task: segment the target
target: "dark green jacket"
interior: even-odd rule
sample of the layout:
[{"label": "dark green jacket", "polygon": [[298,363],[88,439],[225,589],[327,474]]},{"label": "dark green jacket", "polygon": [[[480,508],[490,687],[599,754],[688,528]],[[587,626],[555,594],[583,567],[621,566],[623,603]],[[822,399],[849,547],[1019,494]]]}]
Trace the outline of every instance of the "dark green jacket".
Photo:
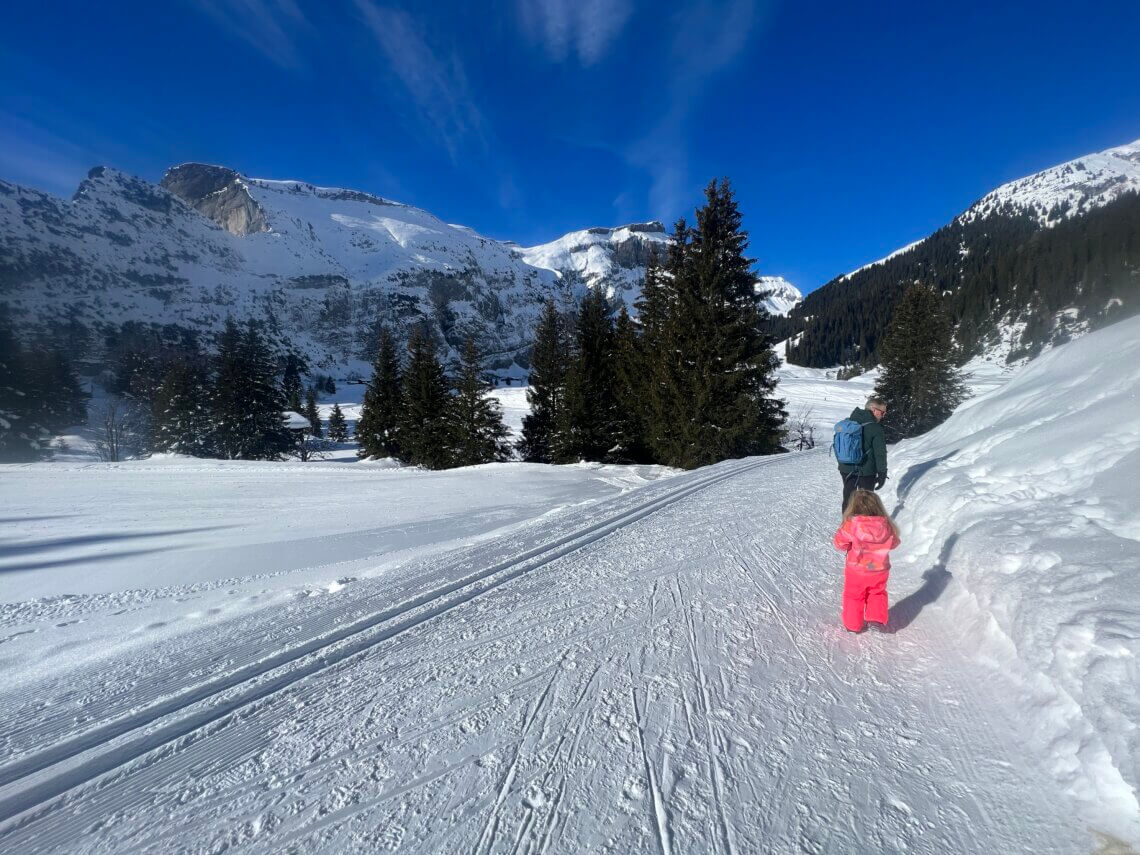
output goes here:
[{"label": "dark green jacket", "polygon": [[839,464],[839,472],[845,476],[853,474],[861,476],[871,476],[880,475],[885,478],[887,473],[887,460],[885,444],[885,435],[882,427],[869,410],[862,408],[855,408],[849,418],[864,425],[862,435],[864,458],[860,465]]}]

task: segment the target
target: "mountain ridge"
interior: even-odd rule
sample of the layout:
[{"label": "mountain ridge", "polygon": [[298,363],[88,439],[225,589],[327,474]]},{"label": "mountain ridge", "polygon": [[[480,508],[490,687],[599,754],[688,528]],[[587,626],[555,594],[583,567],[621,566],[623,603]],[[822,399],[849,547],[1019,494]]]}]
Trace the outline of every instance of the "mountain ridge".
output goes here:
[{"label": "mountain ridge", "polygon": [[791,339],[788,360],[811,367],[874,363],[895,304],[908,285],[922,281],[940,290],[955,323],[957,343],[964,357],[980,353],[1002,329],[1023,329],[1018,343],[1008,348],[1011,358],[1028,355],[1140,309],[1140,180],[1140,144],[1139,140],[1101,152],[1089,154],[1000,185],[927,237],[828,282],[811,293],[785,319],[774,319],[770,329],[775,339]]},{"label": "mountain ridge", "polygon": [[44,325],[76,320],[104,330],[126,321],[181,326],[209,334],[229,316],[262,319],[282,349],[296,350],[322,369],[366,370],[379,321],[405,332],[409,324],[425,322],[451,357],[471,334],[490,357],[489,368],[505,376],[525,376],[533,324],[549,297],[568,307],[589,288],[602,288],[616,304],[634,305],[650,253],[663,250],[669,238],[659,221],[586,228],[531,248],[488,238],[465,226],[450,224],[428,211],[363,191],[316,185],[305,181],[252,178],[225,166],[188,162],[168,168],[157,185],[111,167],[93,167],[69,200],[0,180],[0,296],[19,317]]}]

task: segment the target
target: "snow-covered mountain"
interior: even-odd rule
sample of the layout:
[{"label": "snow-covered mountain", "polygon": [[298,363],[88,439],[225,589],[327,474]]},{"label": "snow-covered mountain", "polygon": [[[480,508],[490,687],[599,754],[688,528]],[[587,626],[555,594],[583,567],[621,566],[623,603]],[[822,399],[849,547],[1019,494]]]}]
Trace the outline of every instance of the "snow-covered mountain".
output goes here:
[{"label": "snow-covered mountain", "polygon": [[[506,374],[523,374],[536,316],[547,298],[575,299],[587,288],[602,288],[617,304],[634,305],[652,252],[663,254],[669,238],[659,222],[575,231],[552,242],[527,248],[481,236],[470,228],[447,223],[423,210],[359,191],[315,186],[304,182],[249,178],[225,167],[191,163],[171,168],[158,185],[106,167],[93,168],[70,201],[0,180],[0,293],[19,322],[48,323],[78,320],[97,333],[127,321],[176,325],[205,333],[217,330],[227,317],[264,319],[279,344],[307,355],[315,367],[362,369],[379,321],[403,331],[409,324],[426,321],[454,353],[469,334],[479,339],[493,369]],[[777,277],[761,278],[771,313],[784,314],[802,297],[792,285]]]},{"label": "snow-covered mountain", "polygon": [[755,288],[757,295],[762,297],[764,306],[770,315],[779,316],[785,316],[803,300],[803,294],[782,276],[761,276],[756,281]]},{"label": "snow-covered mountain", "polygon": [[[1115,200],[1127,192],[1140,192],[1140,139],[1128,144],[1078,158],[1002,185],[985,195],[958,216],[954,223],[968,223],[991,216],[1029,213],[1036,218],[1042,227],[1053,226],[1067,218],[1083,214]],[[900,248],[884,257],[841,276],[839,280],[848,280],[857,273],[885,262],[917,248],[925,242],[924,238]]]},{"label": "snow-covered mountain", "polygon": [[94,168],[70,201],[0,181],[0,289],[18,319],[40,320],[76,318],[92,326],[134,320],[177,324],[202,331],[217,329],[227,316],[264,318],[278,339],[308,355],[320,367],[359,359],[380,319],[401,327],[425,319],[454,348],[470,333],[477,336],[499,370],[507,370],[530,343],[535,318],[547,296],[565,287],[554,273],[527,264],[517,251],[462,226],[449,225],[428,212],[357,191],[318,187],[298,181],[272,181],[248,178],[221,167],[187,164],[170,170],[159,186],[105,167]]},{"label": "snow-covered mountain", "polygon": [[1075,216],[1109,203],[1128,191],[1140,191],[1140,139],[1125,145],[1081,157],[1023,178],[1004,184],[987,194],[959,216],[960,220],[967,222],[994,214],[1012,211],[1033,213],[1043,226],[1053,225],[1065,218]]},{"label": "snow-covered mountain", "polygon": [[1004,330],[1019,326],[1024,331],[1010,351],[1012,356],[1037,354],[1043,347],[1062,342],[1140,309],[1140,255],[1135,238],[1140,235],[1140,140],[1101,152],[1087,155],[997,187],[932,234],[834,279],[812,293],[782,322],[777,317],[772,334],[795,342],[788,359],[817,368],[857,359],[874,359],[895,302],[909,284],[925,281],[942,292],[957,329],[958,343],[972,356],[989,349]]},{"label": "snow-covered mountain", "polygon": [[661,222],[647,222],[612,228],[593,228],[569,233],[551,242],[518,250],[523,260],[536,267],[557,272],[566,282],[578,281],[592,288],[604,288],[610,298],[632,306],[640,292],[646,265],[654,252],[662,259],[669,239]]},{"label": "snow-covered mountain", "polygon": [[[591,288],[603,287],[610,298],[631,307],[639,297],[647,263],[652,253],[663,259],[670,239],[660,221],[609,228],[593,228],[569,233],[549,243],[520,249],[523,259],[537,267],[557,272],[564,281],[584,284]],[[770,314],[784,316],[803,299],[802,292],[781,276],[760,276],[756,282],[756,293],[763,298],[764,306]]]}]

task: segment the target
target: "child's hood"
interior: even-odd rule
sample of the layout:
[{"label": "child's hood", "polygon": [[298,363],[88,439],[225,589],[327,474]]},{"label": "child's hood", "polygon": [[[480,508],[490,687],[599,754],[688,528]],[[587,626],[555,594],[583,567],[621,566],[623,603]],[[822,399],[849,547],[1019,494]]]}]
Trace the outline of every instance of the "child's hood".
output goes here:
[{"label": "child's hood", "polygon": [[873,516],[856,516],[850,519],[849,523],[853,536],[862,543],[882,543],[889,542],[893,536],[893,532],[888,521],[885,517]]}]

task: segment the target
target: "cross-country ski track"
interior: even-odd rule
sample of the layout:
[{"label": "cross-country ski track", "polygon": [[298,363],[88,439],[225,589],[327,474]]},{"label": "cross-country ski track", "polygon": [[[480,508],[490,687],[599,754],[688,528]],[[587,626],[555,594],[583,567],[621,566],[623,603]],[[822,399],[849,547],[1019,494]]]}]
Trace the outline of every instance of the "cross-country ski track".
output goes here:
[{"label": "cross-country ski track", "polygon": [[838,521],[838,479],[825,452],[731,462],[665,479],[573,512],[539,517],[505,535],[348,585],[334,597],[305,599],[163,640],[138,659],[117,658],[75,675],[49,676],[1,702],[5,728],[0,776],[0,849],[6,852],[291,851],[722,853],[777,852],[1089,852],[1094,838],[1029,742],[1027,712],[1016,705],[1000,668],[959,633],[920,568],[897,563],[889,590],[905,624],[894,634],[844,634],[838,620],[842,560],[829,541]]}]

